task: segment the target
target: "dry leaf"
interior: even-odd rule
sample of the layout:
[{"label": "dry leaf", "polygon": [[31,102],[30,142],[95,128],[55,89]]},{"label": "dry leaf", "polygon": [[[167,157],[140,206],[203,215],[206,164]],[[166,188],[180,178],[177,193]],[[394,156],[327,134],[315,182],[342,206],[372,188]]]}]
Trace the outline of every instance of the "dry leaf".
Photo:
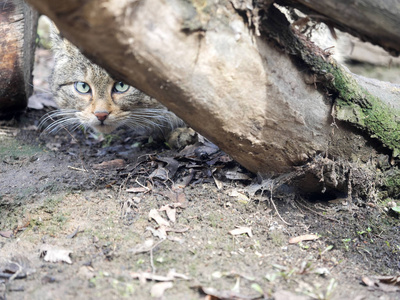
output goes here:
[{"label": "dry leaf", "polygon": [[0,136],[17,136],[17,135],[20,131],[20,129],[2,128],[0,128]]},{"label": "dry leaf", "polygon": [[390,284],[399,286],[400,288],[400,275],[396,276],[374,276],[374,278],[386,284]]},{"label": "dry leaf", "polygon": [[175,271],[176,270],[172,269],[168,272],[167,276],[159,275],[151,273],[145,272],[135,272],[131,273],[132,278],[135,279],[141,279],[164,282],[171,281],[172,281],[176,278],[182,279],[185,280],[190,280],[190,278],[183,274],[175,272]]},{"label": "dry leaf", "polygon": [[187,146],[179,152],[179,155],[183,156],[190,159],[195,160],[201,159],[206,156],[210,156],[215,153],[219,151],[219,148],[215,145],[208,141],[204,141],[204,143],[200,142],[190,145]]},{"label": "dry leaf", "polygon": [[133,252],[133,254],[142,253],[150,251],[153,247],[154,245],[154,241],[153,239],[149,239],[144,242],[144,243],[136,245],[136,246],[129,250],[129,252]]},{"label": "dry leaf", "polygon": [[171,207],[170,205],[164,205],[158,210],[161,211],[165,211],[169,220],[174,223],[176,222],[176,209]]},{"label": "dry leaf", "polygon": [[192,180],[195,173],[192,168],[191,170],[190,168],[189,175],[183,177],[179,179],[179,182],[175,182],[172,187],[172,190],[176,190],[179,189],[183,190],[186,186],[188,186],[191,181]]},{"label": "dry leaf", "polygon": [[29,275],[30,275],[36,272],[36,269],[32,268],[30,260],[26,257],[22,255],[16,255],[14,256],[4,264],[0,263],[0,278],[20,279],[25,278]]},{"label": "dry leaf", "polygon": [[247,296],[233,291],[225,290],[217,290],[217,289],[210,287],[196,286],[191,288],[197,288],[201,293],[212,297],[207,298],[207,296],[205,299],[234,299],[250,300],[255,299],[260,299],[260,295],[259,294],[252,296]]},{"label": "dry leaf", "polygon": [[363,276],[362,278],[362,282],[367,286],[371,287],[375,287],[375,281],[369,278],[370,277]]},{"label": "dry leaf", "polygon": [[248,234],[249,237],[252,237],[253,236],[252,232],[251,227],[244,227],[238,226],[237,229],[235,229],[228,232],[232,235],[240,235],[245,233]]},{"label": "dry leaf", "polygon": [[183,274],[179,273],[176,272],[175,269],[172,269],[168,272],[167,277],[172,278],[177,278],[185,280],[189,280],[191,279],[187,276]]},{"label": "dry leaf", "polygon": [[169,222],[162,217],[160,215],[157,209],[151,209],[149,213],[149,218],[155,220],[159,226],[165,226],[169,227],[170,226]]},{"label": "dry leaf", "polygon": [[380,290],[384,292],[396,292],[400,291],[400,276],[370,276],[372,277],[363,276],[362,278],[362,282],[367,286],[374,289]]},{"label": "dry leaf", "polygon": [[180,203],[182,208],[186,208],[188,204],[187,201],[186,197],[184,192],[182,192],[177,194],[177,199],[178,203]]},{"label": "dry leaf", "polygon": [[99,164],[97,164],[93,165],[93,169],[100,169],[98,170],[105,169],[112,169],[123,168],[126,166],[126,162],[122,159],[113,159],[115,160],[106,161]]},{"label": "dry leaf", "polygon": [[164,168],[159,165],[160,166],[149,175],[149,178],[152,179],[154,178],[159,179],[164,181],[169,179],[168,172],[168,170]]},{"label": "dry leaf", "polygon": [[13,231],[0,231],[0,236],[4,237],[5,238],[9,238],[13,236]]},{"label": "dry leaf", "polygon": [[[187,207],[187,202],[185,194],[183,189],[175,189],[175,190],[167,192],[166,195],[172,202],[176,203],[180,203],[180,207],[185,208]],[[176,204],[175,207],[177,207]]]},{"label": "dry leaf", "polygon": [[166,276],[165,276],[154,274],[146,272],[132,272],[131,275],[133,279],[142,279],[156,281],[165,282],[173,280],[174,279]]},{"label": "dry leaf", "polygon": [[170,221],[174,223],[176,222],[176,209],[174,208],[170,208],[168,205],[168,209],[166,211],[167,216]]},{"label": "dry leaf", "polygon": [[306,234],[308,235],[304,235],[290,238],[289,241],[290,244],[296,244],[303,241],[309,241],[319,239],[319,237],[318,235],[310,234]]},{"label": "dry leaf", "polygon": [[61,143],[49,143],[51,142],[47,143],[46,142],[46,146],[49,150],[54,151],[59,151],[59,150],[61,147]]},{"label": "dry leaf", "polygon": [[159,161],[161,161],[166,163],[168,164],[164,167],[168,170],[168,174],[171,179],[174,176],[180,165],[179,161],[171,157],[162,157],[158,156],[155,158]]},{"label": "dry leaf", "polygon": [[225,177],[228,179],[233,180],[251,180],[251,178],[247,175],[239,172],[235,170],[230,170],[225,173]]},{"label": "dry leaf", "polygon": [[159,237],[161,239],[166,239],[167,237],[167,235],[166,230],[164,226],[159,226],[161,227],[157,229],[157,230],[151,227],[146,227],[146,230],[148,230],[152,232],[153,236]]},{"label": "dry leaf", "polygon": [[126,189],[126,192],[135,193],[143,193],[141,192],[145,193],[149,191],[150,189],[146,187],[134,187]]},{"label": "dry leaf", "polygon": [[223,187],[223,182],[217,179],[213,176],[213,178],[218,190],[221,190]]},{"label": "dry leaf", "polygon": [[70,253],[71,255],[72,251],[64,249],[60,249],[54,248],[48,245],[44,245],[41,249],[40,253],[40,257],[43,257],[44,260],[48,262],[54,262],[52,263],[59,262],[65,262],[69,264],[73,264],[70,257]]},{"label": "dry leaf", "polygon": [[161,282],[153,285],[151,289],[151,296],[155,298],[161,298],[166,290],[173,287],[173,283],[171,282]]},{"label": "dry leaf", "polygon": [[178,207],[182,208],[186,208],[185,204],[179,203],[181,202],[175,202],[177,203],[173,203],[169,205],[172,206],[174,208],[178,208]]},{"label": "dry leaf", "polygon": [[238,202],[247,204],[248,203],[250,199],[243,193],[236,190],[236,189],[232,189],[234,190],[229,191],[228,195],[232,197],[238,198],[237,199]]}]

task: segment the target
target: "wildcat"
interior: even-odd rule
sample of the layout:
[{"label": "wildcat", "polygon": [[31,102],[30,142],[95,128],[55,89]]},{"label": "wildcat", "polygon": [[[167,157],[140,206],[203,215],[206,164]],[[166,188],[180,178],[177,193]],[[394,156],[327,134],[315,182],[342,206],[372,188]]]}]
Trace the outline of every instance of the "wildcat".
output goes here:
[{"label": "wildcat", "polygon": [[194,131],[188,128],[181,129],[186,124],[155,99],[128,85],[111,77],[104,69],[93,63],[82,54],[79,49],[65,39],[53,28],[51,33],[52,47],[55,62],[50,81],[50,87],[56,102],[60,109],[49,114],[42,123],[53,121],[45,130],[49,132],[55,132],[62,128],[67,127],[74,130],[80,127],[89,128],[102,133],[109,133],[121,126],[137,129],[143,129],[156,135],[166,137],[171,147],[179,147],[193,142],[195,135]]}]

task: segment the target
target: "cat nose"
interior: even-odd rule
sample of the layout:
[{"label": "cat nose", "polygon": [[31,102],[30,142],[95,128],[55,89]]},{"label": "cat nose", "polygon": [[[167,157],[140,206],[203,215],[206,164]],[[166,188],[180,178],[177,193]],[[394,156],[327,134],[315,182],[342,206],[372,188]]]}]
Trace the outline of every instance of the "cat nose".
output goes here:
[{"label": "cat nose", "polygon": [[95,111],[94,114],[97,118],[98,120],[102,122],[105,121],[109,114],[109,112],[105,111]]}]

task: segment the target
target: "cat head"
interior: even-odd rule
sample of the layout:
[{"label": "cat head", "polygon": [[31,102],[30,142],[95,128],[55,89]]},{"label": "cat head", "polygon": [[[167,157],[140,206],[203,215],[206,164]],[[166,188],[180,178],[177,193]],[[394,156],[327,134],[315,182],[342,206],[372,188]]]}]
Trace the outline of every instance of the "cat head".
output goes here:
[{"label": "cat head", "polygon": [[50,80],[50,87],[60,110],[51,114],[49,118],[58,117],[57,121],[48,127],[48,131],[56,131],[64,126],[75,129],[80,127],[91,128],[98,132],[109,133],[118,127],[125,125],[129,127],[163,127],[175,117],[154,99],[144,94],[138,90],[110,76],[104,69],[93,63],[82,54],[79,49],[64,38],[62,38],[54,27],[51,34],[52,46],[55,62],[53,71]]}]

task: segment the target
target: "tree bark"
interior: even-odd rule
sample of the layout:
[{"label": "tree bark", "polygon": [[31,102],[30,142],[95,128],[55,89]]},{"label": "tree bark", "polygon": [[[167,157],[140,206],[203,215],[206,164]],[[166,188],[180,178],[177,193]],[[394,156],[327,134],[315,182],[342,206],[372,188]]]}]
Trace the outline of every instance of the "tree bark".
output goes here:
[{"label": "tree bark", "polygon": [[[48,0],[28,0],[37,8],[52,19],[66,37],[81,48],[84,53],[119,79],[133,85],[159,100],[195,129],[215,143],[250,171],[266,174],[287,172],[297,165],[303,164],[322,153],[351,160],[352,157],[367,159],[374,150],[370,145],[375,143],[371,136],[376,137],[377,142],[398,154],[399,138],[384,131],[388,128],[397,129],[399,125],[396,115],[399,108],[397,103],[373,96],[362,79],[356,80],[341,67],[331,63],[328,54],[312,45],[300,35],[296,36],[284,17],[272,5],[264,18],[257,14],[259,8],[237,5],[241,1],[224,2],[210,1],[206,2],[177,0],[166,1],[156,0],[149,1],[101,0],[85,2],[68,0],[61,3]],[[376,116],[373,126],[365,120],[377,106],[385,121]],[[398,91],[380,86],[392,97],[398,97]],[[335,122],[336,118],[346,122]],[[348,122],[356,126],[349,128]],[[368,134],[360,134],[359,129]],[[259,30],[261,35],[254,34]]]},{"label": "tree bark", "polygon": [[380,46],[395,56],[399,56],[400,52],[400,18],[400,8],[398,0],[338,0],[334,1],[328,0],[278,0],[279,4],[294,6],[310,15],[315,20],[321,21],[340,30],[345,31],[359,38],[364,41],[368,41],[372,43]]},{"label": "tree bark", "polygon": [[38,15],[36,11],[32,9],[22,0],[4,1],[0,1],[0,38],[1,36],[0,46],[0,117],[17,114],[25,110],[28,98],[32,92],[32,73],[33,67],[36,36],[37,21]]}]

